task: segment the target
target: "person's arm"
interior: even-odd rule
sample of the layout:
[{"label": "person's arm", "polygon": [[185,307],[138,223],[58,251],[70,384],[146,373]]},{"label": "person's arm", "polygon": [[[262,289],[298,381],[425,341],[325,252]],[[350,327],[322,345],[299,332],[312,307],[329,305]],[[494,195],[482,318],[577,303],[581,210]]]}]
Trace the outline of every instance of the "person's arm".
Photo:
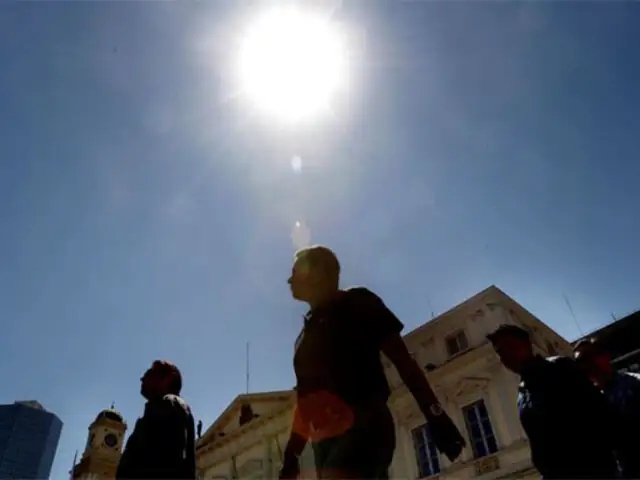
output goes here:
[{"label": "person's arm", "polygon": [[[179,398],[168,394],[163,400],[149,405],[145,412],[148,428],[145,440],[145,451],[149,453],[148,464],[155,478],[160,479],[164,478],[168,479],[182,478],[192,473],[185,471],[189,468],[185,463],[191,459],[195,463],[195,452],[186,452],[190,444],[193,449],[193,442],[188,441],[187,435],[194,435],[193,419]],[[192,424],[190,429],[188,423],[190,419]],[[193,473],[195,479],[195,464]]]},{"label": "person's arm", "polygon": [[365,327],[372,341],[376,343],[382,352],[394,365],[400,377],[411,393],[430,425],[436,445],[451,461],[455,460],[460,454],[465,445],[465,441],[455,425],[440,406],[438,400],[423,371],[412,357],[400,335],[404,325],[390,310],[379,297],[366,289],[362,289],[360,301],[368,323]]},{"label": "person's arm", "polygon": [[466,443],[459,431],[451,419],[439,404],[438,400],[425,375],[417,363],[411,356],[400,334],[391,334],[382,345],[382,351],[394,365],[401,378],[411,393],[430,426],[434,441],[438,449],[443,453],[453,462],[461,453]]},{"label": "person's arm", "polygon": [[425,415],[429,412],[433,406],[438,404],[438,400],[425,375],[421,368],[412,357],[406,346],[402,337],[398,334],[390,334],[381,347],[381,348],[386,357],[392,362],[398,372],[399,376],[412,394],[417,402],[421,410]]},{"label": "person's arm", "polygon": [[130,452],[128,448],[128,443],[124,448],[117,467],[115,478],[117,480],[128,479],[133,476],[129,473],[130,469],[129,463],[130,465]]},{"label": "person's arm", "polygon": [[299,458],[307,444],[308,438],[308,430],[301,417],[297,406],[294,406],[294,410],[293,414],[291,432],[283,454],[281,471],[279,477],[282,479],[289,479],[296,478],[299,473]]},{"label": "person's arm", "polygon": [[600,434],[613,445],[616,443],[618,436],[619,419],[616,412],[603,393],[587,376],[576,364],[573,359],[565,358],[558,358],[555,363],[559,365],[566,380],[564,384],[566,391],[566,395],[569,399],[573,400],[572,404],[573,408],[580,408],[584,413],[585,417],[590,418],[595,428],[599,430]]},{"label": "person's arm", "polygon": [[140,420],[138,419],[126,443],[119,461],[115,477],[117,480],[135,478],[135,467],[134,463],[137,452],[135,451],[138,444],[137,439],[137,433]]}]

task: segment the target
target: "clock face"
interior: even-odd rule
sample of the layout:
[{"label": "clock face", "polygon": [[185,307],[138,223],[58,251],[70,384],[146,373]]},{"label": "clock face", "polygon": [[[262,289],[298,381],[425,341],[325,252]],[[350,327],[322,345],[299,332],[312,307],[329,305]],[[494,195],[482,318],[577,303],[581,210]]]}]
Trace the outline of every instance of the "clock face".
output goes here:
[{"label": "clock face", "polygon": [[116,446],[118,442],[117,436],[111,433],[104,436],[104,442],[107,446],[112,448]]}]

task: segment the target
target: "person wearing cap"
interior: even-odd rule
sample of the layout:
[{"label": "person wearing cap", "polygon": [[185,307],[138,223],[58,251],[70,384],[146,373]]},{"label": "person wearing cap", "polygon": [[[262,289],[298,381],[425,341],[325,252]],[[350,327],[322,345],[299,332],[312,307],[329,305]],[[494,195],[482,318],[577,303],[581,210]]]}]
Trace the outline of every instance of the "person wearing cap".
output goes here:
[{"label": "person wearing cap", "polygon": [[317,477],[321,479],[334,478],[387,479],[395,448],[395,432],[393,419],[387,405],[390,392],[381,358],[381,351],[393,363],[430,425],[437,447],[453,461],[460,455],[465,443],[460,433],[439,403],[422,370],[411,356],[401,336],[403,325],[376,294],[363,287],[339,289],[340,265],[334,253],[324,246],[312,246],[296,253],[289,283],[294,299],[307,303],[310,307],[295,345],[294,362],[297,401],[290,438],[285,449],[280,479],[289,479],[299,475],[299,457],[309,441],[313,449]]},{"label": "person wearing cap", "polygon": [[182,388],[182,377],[178,368],[170,362],[157,359],[141,378],[141,395],[147,400],[143,416],[138,419],[123,451],[116,474],[116,479],[158,479],[191,480],[196,478],[195,445],[195,434],[194,419],[187,403],[179,396]]},{"label": "person wearing cap", "polygon": [[501,326],[488,337],[501,361],[507,369],[520,376],[520,381],[517,403],[521,423],[530,443],[532,462],[544,479],[608,479],[617,477],[617,466],[613,446],[613,416],[604,397],[571,358],[563,357],[544,358],[534,353],[532,342],[527,331],[515,325]]},{"label": "person wearing cap", "polygon": [[609,402],[619,417],[619,427],[616,433],[618,459],[623,478],[640,479],[640,375],[628,372],[617,372],[613,366],[610,353],[597,338],[583,339],[574,346],[574,357],[579,366],[583,368],[598,387],[602,389]]}]

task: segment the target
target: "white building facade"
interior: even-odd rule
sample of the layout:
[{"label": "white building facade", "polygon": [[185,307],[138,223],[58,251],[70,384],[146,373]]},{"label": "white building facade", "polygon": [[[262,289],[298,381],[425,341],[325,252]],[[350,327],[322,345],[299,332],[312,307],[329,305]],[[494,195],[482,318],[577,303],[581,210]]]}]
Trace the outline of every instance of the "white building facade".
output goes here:
[{"label": "white building facade", "polygon": [[[547,356],[571,354],[571,347],[568,342],[496,287],[492,286],[404,336],[405,341],[417,362],[423,367],[443,406],[466,438],[469,445],[453,464],[436,450],[423,416],[393,367],[384,359],[392,394],[389,403],[396,422],[396,450],[390,473],[391,478],[412,480],[425,478],[454,479],[481,478],[487,480],[506,478],[534,478],[538,476],[531,464],[528,443],[519,422],[516,404],[518,377],[503,369],[485,336],[504,323],[516,324],[530,331],[537,352]],[[203,480],[266,479],[277,478],[283,448],[288,438],[295,395],[293,391],[240,395],[208,430],[199,442],[196,454],[200,476]],[[302,462],[303,478],[313,478],[313,462],[311,452],[307,451]],[[241,425],[239,419],[243,405],[250,405],[257,417]]]}]

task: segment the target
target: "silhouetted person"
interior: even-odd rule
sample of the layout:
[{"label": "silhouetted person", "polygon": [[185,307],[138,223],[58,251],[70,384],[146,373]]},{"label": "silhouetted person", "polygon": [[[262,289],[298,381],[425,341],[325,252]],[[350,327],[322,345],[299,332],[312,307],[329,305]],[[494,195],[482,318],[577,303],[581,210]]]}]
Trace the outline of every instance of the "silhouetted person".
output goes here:
[{"label": "silhouetted person", "polygon": [[201,438],[202,434],[202,431],[203,425],[201,420],[199,420],[197,424],[197,438]]},{"label": "silhouetted person", "polygon": [[572,359],[560,357],[547,359],[534,354],[528,331],[514,325],[504,325],[488,336],[504,366],[521,377],[518,399],[518,406],[521,424],[529,440],[533,463],[544,479],[611,479],[617,476],[617,466],[613,450],[612,415],[605,398],[583,373]]},{"label": "silhouetted person", "polygon": [[299,474],[299,457],[308,441],[312,444],[318,478],[387,479],[395,447],[394,423],[387,404],[390,393],[381,359],[381,351],[391,360],[429,422],[437,447],[453,461],[460,455],[465,443],[458,430],[439,404],[421,369],[412,358],[401,336],[403,325],[377,295],[365,288],[339,289],[340,265],[334,253],[326,247],[316,246],[299,251],[296,255],[289,284],[294,298],[309,304],[310,308],[295,346],[294,367],[297,381],[296,388],[297,402],[291,435],[285,450],[280,478],[293,478]]},{"label": "silhouetted person", "polygon": [[609,402],[619,417],[618,427],[615,433],[617,446],[617,452],[623,478],[640,478],[640,376],[634,373],[622,372],[617,372],[612,364],[610,353],[595,338],[579,342],[574,349],[574,355],[578,364],[583,368],[598,387],[602,389]]},{"label": "silhouetted person", "polygon": [[182,380],[180,372],[176,366],[169,362],[160,360],[154,362],[141,379],[141,394],[147,400],[143,416],[138,419],[124,449],[116,475],[116,479],[158,479],[191,480],[196,478],[194,420],[189,407],[179,395],[182,387]]}]

